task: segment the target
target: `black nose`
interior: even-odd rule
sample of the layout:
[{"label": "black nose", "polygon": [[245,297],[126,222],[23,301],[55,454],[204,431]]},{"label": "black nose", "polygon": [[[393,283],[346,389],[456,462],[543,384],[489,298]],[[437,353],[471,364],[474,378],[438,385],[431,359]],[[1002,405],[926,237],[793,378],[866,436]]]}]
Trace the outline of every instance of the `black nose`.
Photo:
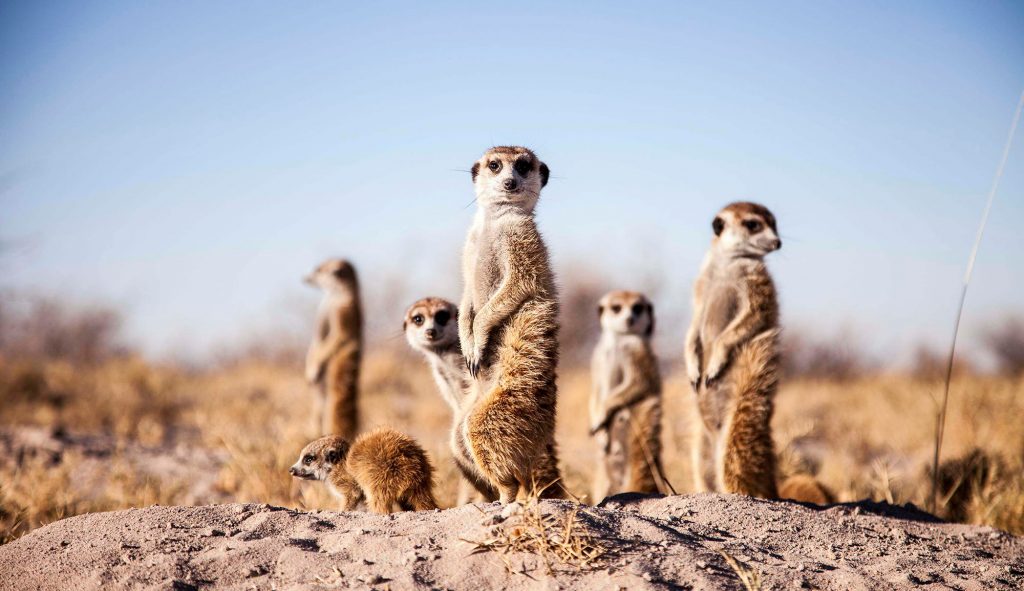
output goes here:
[{"label": "black nose", "polygon": [[437,333],[436,329],[432,328],[428,328],[425,332],[426,336],[430,339],[432,339],[436,338],[437,334]]},{"label": "black nose", "polygon": [[509,191],[517,189],[517,183],[515,179],[509,178],[504,181],[503,184],[504,188]]},{"label": "black nose", "polygon": [[294,467],[290,467],[289,469],[289,473],[293,476],[297,476],[298,472],[297,471]]},{"label": "black nose", "polygon": [[782,245],[782,243],[781,239],[776,239],[774,244],[774,248],[776,249],[780,249]]}]

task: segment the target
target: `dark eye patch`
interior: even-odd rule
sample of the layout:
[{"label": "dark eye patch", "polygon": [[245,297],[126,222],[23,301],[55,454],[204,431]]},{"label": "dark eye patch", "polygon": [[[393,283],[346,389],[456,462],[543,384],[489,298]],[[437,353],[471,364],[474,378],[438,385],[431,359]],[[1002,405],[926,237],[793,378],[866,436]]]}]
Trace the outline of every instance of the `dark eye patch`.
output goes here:
[{"label": "dark eye patch", "polygon": [[761,231],[763,227],[763,225],[760,221],[756,220],[747,220],[743,222],[743,226],[751,233],[757,233]]},{"label": "dark eye patch", "polygon": [[613,313],[617,314],[622,310],[622,306],[618,304],[615,304],[611,306],[611,311],[612,309]]},{"label": "dark eye patch", "polygon": [[488,163],[488,167],[491,171],[496,173],[500,170],[502,166],[500,161],[493,160]]},{"label": "dark eye patch", "polygon": [[632,314],[638,316],[644,312],[645,308],[642,304],[638,303],[632,305],[631,310]]},{"label": "dark eye patch", "polygon": [[532,167],[531,162],[527,159],[523,158],[516,161],[514,167],[516,172],[522,176],[526,176],[530,171]]},{"label": "dark eye patch", "polygon": [[307,465],[311,464],[315,459],[315,456],[308,454],[303,458],[303,463]]},{"label": "dark eye patch", "polygon": [[451,318],[451,314],[446,310],[439,310],[435,315],[435,322],[440,326],[445,326]]},{"label": "dark eye patch", "polygon": [[412,317],[413,322],[418,326],[423,324],[424,318],[421,314],[417,314]]}]

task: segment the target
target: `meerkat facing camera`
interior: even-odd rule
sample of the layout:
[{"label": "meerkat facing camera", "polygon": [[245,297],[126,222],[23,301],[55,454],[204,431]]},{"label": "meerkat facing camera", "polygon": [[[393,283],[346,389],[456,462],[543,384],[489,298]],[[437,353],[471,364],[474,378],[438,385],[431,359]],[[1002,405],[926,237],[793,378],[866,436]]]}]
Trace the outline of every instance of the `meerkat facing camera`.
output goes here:
[{"label": "meerkat facing camera", "polygon": [[432,492],[433,468],[424,450],[410,437],[388,428],[379,428],[361,435],[350,444],[348,439],[334,435],[324,436],[308,444],[301,452],[298,460],[289,470],[291,475],[298,478],[325,482],[333,493],[341,499],[343,510],[353,511],[364,499],[372,511],[379,513],[391,513],[396,509],[422,511],[438,508]]},{"label": "meerkat facing camera", "polygon": [[643,294],[630,291],[612,291],[600,299],[598,312],[602,333],[592,357],[592,395],[590,401],[591,433],[598,443],[598,461],[594,484],[594,500],[598,501],[609,495],[625,492],[655,493],[668,491],[663,478],[661,463],[661,380],[656,357],[650,343],[655,326],[653,306]]},{"label": "meerkat facing camera", "polygon": [[554,438],[557,389],[555,380],[558,355],[558,296],[547,250],[535,223],[534,210],[550,170],[529,148],[504,146],[489,149],[470,169],[479,206],[466,240],[463,255],[464,294],[459,309],[460,344],[473,380],[460,423],[456,445],[472,458],[475,469],[497,489],[502,503],[523,498],[539,488],[548,496],[562,496]]},{"label": "meerkat facing camera", "polygon": [[466,456],[456,443],[457,424],[471,381],[461,349],[458,331],[458,310],[454,304],[441,298],[429,297],[414,302],[406,311],[403,328],[407,341],[412,348],[422,353],[427,360],[440,393],[453,411],[453,424],[451,446],[455,463],[463,477],[459,483],[456,505],[460,506],[472,501],[476,491],[478,500],[491,501],[498,499],[497,491],[485,480],[473,466],[472,458]]},{"label": "meerkat facing camera", "polygon": [[307,354],[305,375],[308,382],[318,388],[319,394],[314,411],[314,420],[321,433],[339,435],[350,439],[356,435],[358,425],[357,395],[362,349],[362,336],[363,324],[358,281],[354,268],[348,261],[341,259],[327,259],[305,278],[305,282],[322,290],[323,297],[318,309],[315,332]]},{"label": "meerkat facing camera", "polygon": [[778,352],[778,305],[775,286],[763,260],[765,255],[781,247],[774,215],[762,205],[738,201],[727,206],[718,213],[712,223],[714,236],[693,291],[693,317],[687,334],[685,351],[688,378],[693,389],[701,422],[693,440],[694,475],[697,490],[735,493],[767,498],[777,498],[776,461],[770,425],[777,382]]}]

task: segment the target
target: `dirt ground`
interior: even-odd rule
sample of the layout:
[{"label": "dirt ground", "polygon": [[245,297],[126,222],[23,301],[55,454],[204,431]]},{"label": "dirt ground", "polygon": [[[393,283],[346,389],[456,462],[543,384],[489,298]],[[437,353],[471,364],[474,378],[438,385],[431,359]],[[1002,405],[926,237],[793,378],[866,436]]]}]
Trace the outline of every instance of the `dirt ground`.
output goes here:
[{"label": "dirt ground", "polygon": [[[663,497],[619,495],[594,508],[563,501],[543,501],[539,507],[469,505],[454,509],[384,516],[326,511],[304,512],[265,505],[245,504],[160,507],[81,515],[52,523],[0,548],[0,589],[281,589],[835,589],[1019,589],[1024,587],[1024,540],[989,527],[943,523],[913,508],[866,502],[821,508],[728,495],[695,495]],[[546,547],[504,544],[512,539],[529,542],[532,514],[548,523]],[[585,552],[561,554],[556,549],[574,546]]]}]

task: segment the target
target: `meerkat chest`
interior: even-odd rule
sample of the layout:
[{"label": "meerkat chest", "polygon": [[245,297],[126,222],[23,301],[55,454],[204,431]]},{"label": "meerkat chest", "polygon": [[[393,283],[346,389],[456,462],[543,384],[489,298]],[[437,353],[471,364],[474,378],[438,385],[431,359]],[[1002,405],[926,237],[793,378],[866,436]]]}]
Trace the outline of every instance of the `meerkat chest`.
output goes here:
[{"label": "meerkat chest", "polygon": [[483,228],[478,237],[478,247],[476,260],[474,266],[475,281],[477,288],[477,294],[481,305],[497,290],[503,279],[504,258],[507,257],[504,236],[500,224],[494,223]]},{"label": "meerkat chest", "polygon": [[736,283],[731,281],[711,281],[708,286],[701,324],[701,340],[706,344],[713,342],[724,330],[736,315],[739,307],[739,294]]}]

